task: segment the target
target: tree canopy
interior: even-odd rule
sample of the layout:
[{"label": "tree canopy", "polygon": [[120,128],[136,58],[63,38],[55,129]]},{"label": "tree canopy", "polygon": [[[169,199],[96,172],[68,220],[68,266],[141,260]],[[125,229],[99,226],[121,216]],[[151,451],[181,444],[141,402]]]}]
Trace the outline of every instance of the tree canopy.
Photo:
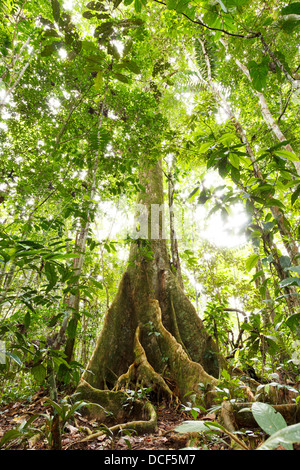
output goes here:
[{"label": "tree canopy", "polygon": [[[94,0],[3,0],[0,7],[0,334],[1,399],[4,404],[27,395],[49,382],[52,404],[58,403],[58,392],[65,387],[76,387],[89,367],[91,354],[97,349],[98,337],[123,326],[124,351],[118,340],[118,357],[108,365],[121,382],[103,374],[93,385],[114,390],[132,379],[133,352],[124,353],[129,338],[140,358],[139,368],[160,364],[152,379],[165,393],[181,399],[195,386],[182,377],[172,389],[173,376],[163,376],[173,344],[164,356],[162,339],[171,342],[169,334],[193,363],[206,364],[205,371],[226,383],[217,388],[217,400],[230,399],[226,379],[235,385],[235,370],[248,374],[250,370],[260,384],[256,397],[261,400],[267,383],[277,382],[277,388],[298,383],[300,358],[299,261],[300,130],[299,125],[300,86],[299,55],[300,1],[200,0]],[[138,204],[165,205],[165,247],[142,236],[141,227],[134,224]],[[140,298],[133,329],[125,339],[126,321],[133,316],[128,291]],[[155,298],[162,316],[146,314],[149,289],[162,289]],[[147,265],[151,274],[170,271],[158,286],[142,269]],[[192,338],[194,325],[205,332],[205,345]],[[159,345],[161,357],[151,351],[153,337]],[[123,302],[124,316],[108,313],[117,311],[117,302]],[[222,357],[215,371],[210,354]],[[164,268],[153,267],[160,256]],[[298,403],[296,390],[291,391],[293,403]],[[108,341],[113,352],[113,336]]]}]

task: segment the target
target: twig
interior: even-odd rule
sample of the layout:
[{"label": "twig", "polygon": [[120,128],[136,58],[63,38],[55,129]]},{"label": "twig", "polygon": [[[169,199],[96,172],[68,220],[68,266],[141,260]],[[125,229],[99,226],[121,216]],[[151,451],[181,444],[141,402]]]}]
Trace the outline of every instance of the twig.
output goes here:
[{"label": "twig", "polygon": [[[179,13],[183,16],[187,18],[191,23],[197,24],[206,28],[212,31],[218,31],[233,37],[239,37],[245,39],[250,39],[255,38],[261,36],[261,32],[254,33],[250,36],[246,36],[241,34],[232,33],[223,29],[211,27],[207,25],[199,20],[194,20],[188,16],[188,15],[183,12],[177,12]],[[167,6],[166,3],[163,2],[159,0],[153,0],[157,3]]]}]

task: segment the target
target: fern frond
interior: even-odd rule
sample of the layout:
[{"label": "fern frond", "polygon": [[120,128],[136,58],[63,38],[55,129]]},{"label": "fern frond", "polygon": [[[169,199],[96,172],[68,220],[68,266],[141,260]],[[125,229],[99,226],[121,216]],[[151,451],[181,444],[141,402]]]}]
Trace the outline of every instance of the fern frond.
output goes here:
[{"label": "fern frond", "polygon": [[201,82],[197,73],[198,72],[190,71],[184,71],[186,72],[181,71],[176,74],[176,90],[180,93],[189,92],[196,93],[205,90],[205,86]]}]

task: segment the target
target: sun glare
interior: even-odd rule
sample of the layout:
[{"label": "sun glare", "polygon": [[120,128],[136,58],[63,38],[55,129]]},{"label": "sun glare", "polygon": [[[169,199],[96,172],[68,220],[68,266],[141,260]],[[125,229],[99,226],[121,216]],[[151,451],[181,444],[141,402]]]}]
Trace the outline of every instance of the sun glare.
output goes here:
[{"label": "sun glare", "polygon": [[[228,216],[227,221],[224,221],[221,214],[217,213],[211,216],[206,222],[204,229],[200,232],[199,237],[209,241],[218,247],[227,248],[232,248],[246,244],[246,238],[242,230],[243,226],[247,223],[248,219],[242,208],[238,205],[232,208],[232,214]],[[203,218],[201,212],[197,211],[199,218]]]}]

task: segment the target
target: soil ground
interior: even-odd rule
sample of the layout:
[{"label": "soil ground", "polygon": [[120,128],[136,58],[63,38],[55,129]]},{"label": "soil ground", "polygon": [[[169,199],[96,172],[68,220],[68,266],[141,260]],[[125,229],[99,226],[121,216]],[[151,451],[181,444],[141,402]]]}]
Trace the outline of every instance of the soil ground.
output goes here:
[{"label": "soil ground", "polygon": [[[157,404],[158,424],[157,429],[154,433],[137,436],[131,433],[115,436],[113,440],[105,434],[95,438],[90,439],[85,442],[79,442],[91,433],[96,433],[103,424],[94,420],[89,420],[78,412],[65,427],[62,436],[62,450],[87,450],[124,451],[129,450],[134,451],[138,450],[153,451],[177,451],[189,447],[196,447],[201,450],[231,450],[230,439],[224,434],[218,435],[214,434],[203,435],[197,439],[187,434],[179,434],[173,430],[176,426],[186,420],[192,420],[191,415],[180,408],[163,404]],[[46,420],[44,415],[51,412],[51,408],[47,401],[47,395],[41,390],[29,401],[11,403],[0,407],[0,440],[8,430],[16,428],[33,416],[38,416],[31,425],[39,430],[45,427]],[[17,439],[10,441],[4,448],[11,450],[49,450],[48,438],[43,433],[37,440],[35,437],[21,441]],[[264,438],[262,431],[257,429],[255,430],[243,430],[243,439],[251,449],[255,449]],[[217,417],[212,413],[198,417],[213,422]]]},{"label": "soil ground", "polygon": [[[100,427],[102,423],[88,419],[79,413],[66,425],[62,437],[62,444],[63,450],[161,450],[178,450],[190,445],[195,445],[188,434],[180,434],[174,431],[175,427],[183,421],[192,419],[191,415],[178,408],[159,403],[156,408],[158,416],[158,425],[155,433],[140,436],[130,433],[117,436],[113,439],[105,435],[83,442],[78,442],[88,436],[89,432],[95,433]],[[47,403],[47,396],[42,392],[38,392],[30,401],[10,403],[0,408],[0,440],[7,431],[17,427],[34,415],[39,415],[31,425],[40,430],[44,426],[46,421],[43,415],[51,412],[51,408]],[[25,449],[38,450],[45,450],[49,448],[46,435],[38,439],[34,438],[23,442],[18,440],[10,441],[7,447],[11,450],[21,450]],[[202,448],[214,450],[229,450],[228,438],[207,438],[200,443]],[[216,416],[212,414],[204,417],[208,420],[214,420]]]}]

